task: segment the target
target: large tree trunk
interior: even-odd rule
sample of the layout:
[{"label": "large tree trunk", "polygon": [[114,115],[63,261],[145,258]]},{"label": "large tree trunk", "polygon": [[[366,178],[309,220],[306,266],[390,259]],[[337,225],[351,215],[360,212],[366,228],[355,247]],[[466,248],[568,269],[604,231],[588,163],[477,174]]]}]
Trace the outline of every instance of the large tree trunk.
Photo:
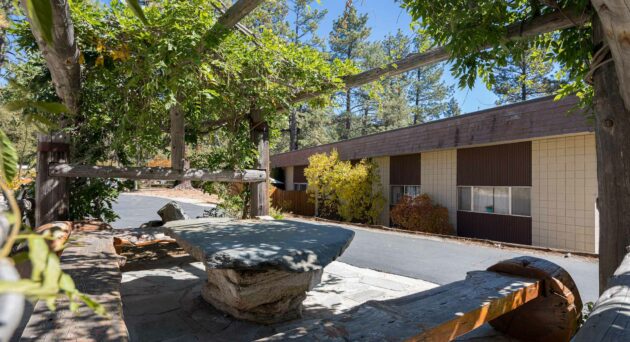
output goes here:
[{"label": "large tree trunk", "polygon": [[[600,230],[599,247],[599,267],[600,293],[606,288],[608,280],[620,263],[627,252],[626,247],[630,245],[630,211],[627,207],[630,203],[630,111],[625,108],[614,63],[608,63],[601,66],[593,75],[595,94],[598,189],[599,226]],[[594,45],[598,50],[603,45],[604,35],[601,23],[596,17],[593,22],[594,34]]]},{"label": "large tree trunk", "polygon": [[[51,73],[53,83],[57,94],[70,111],[72,113],[78,113],[79,109],[80,93],[80,68],[79,61],[80,53],[75,38],[73,25],[67,0],[50,0],[52,9],[53,33],[53,44],[50,44],[44,40],[43,35],[31,23],[31,30],[36,40],[42,54]],[[22,6],[28,18],[28,13],[26,4],[26,0],[21,0]]]}]

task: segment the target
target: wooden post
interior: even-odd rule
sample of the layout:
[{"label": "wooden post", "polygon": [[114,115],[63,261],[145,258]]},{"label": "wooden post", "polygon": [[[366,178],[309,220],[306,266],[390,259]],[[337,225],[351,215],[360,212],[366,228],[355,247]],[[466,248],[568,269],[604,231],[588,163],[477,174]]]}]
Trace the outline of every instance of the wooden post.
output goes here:
[{"label": "wooden post", "polygon": [[[630,213],[628,206],[630,199],[630,110],[625,109],[614,62],[601,65],[593,74],[594,89],[595,93],[594,100],[596,124],[595,129],[596,135],[598,194],[597,205],[599,212],[600,235],[599,244],[599,275],[600,293],[606,289],[608,281],[626,254],[626,246],[630,245]],[[599,50],[604,44],[606,34],[598,16],[593,19],[593,29],[594,47]],[[605,57],[610,59],[610,54]]]},{"label": "wooden post", "polygon": [[258,151],[258,159],[257,164],[255,167],[266,171],[266,178],[265,182],[254,183],[250,184],[251,195],[250,204],[250,217],[269,215],[269,164],[269,135],[267,122],[263,121],[259,111],[253,111],[250,116],[251,138],[257,147]]},{"label": "wooden post", "polygon": [[[185,119],[184,114],[178,101],[178,103],[170,109],[170,127],[171,149],[171,167],[174,171],[182,173],[189,167],[189,163],[186,159],[185,150]],[[192,187],[190,180],[181,180],[177,185],[178,188],[186,189]]]},{"label": "wooden post", "polygon": [[55,133],[51,135],[38,135],[37,158],[37,172],[35,194],[35,220],[38,227],[49,222],[61,220],[67,220],[69,216],[69,181],[67,178],[51,177],[49,174],[49,164],[54,163],[68,163],[69,146],[68,141],[65,135],[60,133]]}]

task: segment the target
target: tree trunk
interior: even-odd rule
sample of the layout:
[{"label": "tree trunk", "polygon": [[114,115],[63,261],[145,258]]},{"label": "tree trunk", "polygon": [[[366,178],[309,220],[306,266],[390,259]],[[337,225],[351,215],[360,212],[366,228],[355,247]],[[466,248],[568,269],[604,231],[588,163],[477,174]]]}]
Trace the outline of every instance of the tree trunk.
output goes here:
[{"label": "tree trunk", "polygon": [[262,120],[263,119],[258,111],[253,111],[250,117],[251,139],[257,147],[258,153],[258,159],[255,168],[265,170],[267,177],[265,182],[253,183],[249,185],[251,190],[250,203],[250,216],[252,217],[269,215],[270,200],[269,191],[269,135],[267,123]]},{"label": "tree trunk", "polygon": [[290,112],[289,129],[290,138],[289,151],[293,151],[298,149],[298,145],[297,136],[298,132],[297,115],[297,110],[299,109],[293,108],[292,108]]},{"label": "tree trunk", "polygon": [[350,137],[351,123],[351,91],[349,88],[346,93],[346,110],[344,120],[344,130],[342,134],[342,139],[347,139]]},{"label": "tree trunk", "polygon": [[[628,207],[630,199],[630,111],[625,108],[614,63],[606,63],[595,71],[593,77],[595,93],[595,104],[597,156],[598,199],[597,204],[599,211],[599,269],[600,293],[606,288],[609,280],[627,252],[626,248],[630,245],[630,211]],[[603,45],[604,35],[601,24],[596,16],[593,21],[594,35],[594,47],[599,48]]]},{"label": "tree trunk", "polygon": [[[31,23],[31,30],[36,40],[42,54],[50,71],[53,83],[58,96],[72,113],[78,113],[79,109],[80,89],[80,67],[79,62],[80,52],[75,40],[73,24],[70,14],[69,6],[67,0],[50,0],[52,9],[52,36],[53,44],[49,44],[43,37],[42,33],[37,30]],[[23,11],[29,16],[26,4],[26,0],[21,0]]]}]

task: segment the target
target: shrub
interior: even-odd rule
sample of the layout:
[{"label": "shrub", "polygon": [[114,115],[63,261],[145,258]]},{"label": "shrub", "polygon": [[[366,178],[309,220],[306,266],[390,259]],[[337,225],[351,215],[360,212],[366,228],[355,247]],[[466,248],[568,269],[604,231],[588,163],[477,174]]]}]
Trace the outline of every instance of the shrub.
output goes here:
[{"label": "shrub", "polygon": [[352,221],[370,223],[375,223],[385,203],[381,190],[380,179],[378,173],[378,166],[370,161],[362,160],[354,165],[347,161],[340,161],[336,149],[329,154],[315,154],[309,158],[309,165],[304,171],[308,184],[307,192],[311,195],[311,199],[318,202],[319,215],[331,218],[340,218],[346,221]]},{"label": "shrub", "polygon": [[391,211],[391,218],[394,223],[404,229],[423,232],[450,235],[454,234],[454,228],[449,222],[448,209],[433,202],[428,194],[423,194],[414,198],[405,195],[400,201]]}]

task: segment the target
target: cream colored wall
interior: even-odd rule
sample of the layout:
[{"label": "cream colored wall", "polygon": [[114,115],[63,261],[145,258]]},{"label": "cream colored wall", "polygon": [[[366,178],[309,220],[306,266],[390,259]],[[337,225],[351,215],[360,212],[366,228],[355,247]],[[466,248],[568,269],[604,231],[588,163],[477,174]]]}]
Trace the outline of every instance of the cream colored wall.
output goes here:
[{"label": "cream colored wall", "polygon": [[421,158],[421,191],[430,195],[434,202],[447,208],[449,212],[449,218],[451,223],[455,228],[457,225],[457,157],[457,149],[450,149],[430,152],[423,152]]},{"label": "cream colored wall", "polygon": [[596,219],[595,202],[597,195],[596,155],[594,134],[536,140],[532,142],[532,234],[533,245],[597,253],[597,247],[598,225]]},{"label": "cream colored wall", "polygon": [[384,208],[380,216],[379,221],[379,225],[389,226],[390,214],[389,216],[390,197],[389,193],[390,165],[390,159],[387,155],[386,157],[377,157],[372,159],[378,166],[382,188],[382,193],[386,200]]},{"label": "cream colored wall", "polygon": [[286,191],[290,191],[294,190],[294,184],[293,180],[294,176],[294,167],[292,166],[287,166],[289,167],[285,167],[285,189]]}]

